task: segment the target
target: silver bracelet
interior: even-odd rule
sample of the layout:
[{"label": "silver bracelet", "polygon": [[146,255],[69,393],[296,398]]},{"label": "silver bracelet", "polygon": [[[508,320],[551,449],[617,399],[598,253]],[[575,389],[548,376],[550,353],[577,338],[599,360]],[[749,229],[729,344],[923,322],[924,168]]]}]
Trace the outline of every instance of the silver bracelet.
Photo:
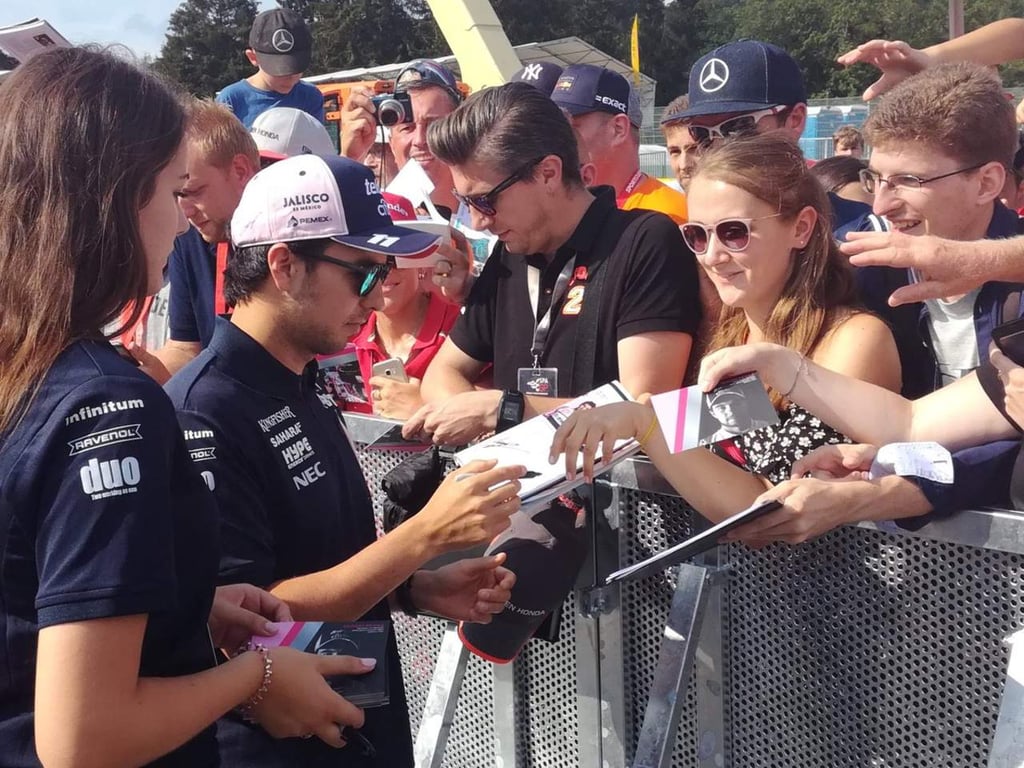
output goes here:
[{"label": "silver bracelet", "polygon": [[255,709],[263,700],[271,685],[273,672],[273,660],[267,647],[259,644],[254,644],[249,648],[263,657],[263,675],[261,685],[245,704],[241,705],[238,710],[242,717],[248,722],[254,722]]},{"label": "silver bracelet", "polygon": [[794,391],[800,377],[801,373],[806,375],[809,373],[807,365],[807,361],[806,356],[802,353],[800,353],[800,361],[792,383],[789,389],[785,393],[781,393],[781,398],[789,398],[790,394]]}]

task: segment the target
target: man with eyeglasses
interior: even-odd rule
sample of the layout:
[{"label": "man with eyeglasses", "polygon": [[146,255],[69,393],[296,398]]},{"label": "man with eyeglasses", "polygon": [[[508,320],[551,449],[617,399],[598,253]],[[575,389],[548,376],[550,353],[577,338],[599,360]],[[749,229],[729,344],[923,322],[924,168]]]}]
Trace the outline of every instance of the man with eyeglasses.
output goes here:
[{"label": "man with eyeglasses", "polygon": [[[315,390],[316,355],[340,349],[360,328],[371,310],[382,306],[381,284],[399,257],[414,257],[437,246],[438,237],[393,225],[370,169],[346,158],[304,155],[282,160],[257,174],[246,188],[230,225],[235,250],[225,278],[225,292],[236,308],[230,320],[219,319],[210,345],[167,384],[194,465],[217,500],[220,518],[221,577],[260,585],[284,599],[296,621],[389,620],[389,601],[408,613],[424,610],[458,620],[486,621],[503,609],[515,578],[498,557],[465,559],[434,571],[418,570],[431,558],[486,542],[505,526],[518,505],[520,467],[495,468],[488,461],[466,466],[442,485],[419,514],[378,540],[370,494],[333,400]],[[218,722],[222,766],[412,766],[412,744],[397,647],[392,636],[387,653],[390,703],[367,711],[363,733],[376,748],[377,760],[362,758],[354,744],[338,753],[316,738],[276,740],[232,714]]]},{"label": "man with eyeglasses", "polygon": [[[966,64],[940,66],[903,81],[884,97],[863,128],[872,150],[869,167],[860,174],[866,191],[874,195],[874,213],[889,219],[895,231],[889,237],[965,240],[1010,238],[1018,231],[1017,215],[998,202],[1009,162],[1017,145],[1012,106],[1004,97],[998,77],[986,68]],[[803,459],[799,470],[814,476],[778,485],[771,495],[785,502],[783,508],[738,534],[751,544],[782,540],[792,543],[812,538],[842,523],[895,518],[899,526],[915,530],[933,518],[964,508],[1007,505],[1019,441],[1001,441],[953,453],[954,482],[948,485],[922,477],[894,477],[873,466],[877,446],[832,446]],[[963,293],[892,308],[886,302],[893,289],[930,276],[903,269],[872,267],[859,269],[857,277],[865,304],[890,324],[901,359],[904,396],[918,397],[973,371],[988,355],[993,326],[1022,316],[1022,284],[989,282]],[[865,474],[871,469],[883,476],[853,481],[845,477],[851,470]]]},{"label": "man with eyeglasses", "polygon": [[[473,227],[493,231],[500,241],[472,290],[462,314],[423,379],[422,392],[428,404],[406,424],[407,435],[426,431],[440,444],[460,444],[554,407],[612,379],[619,379],[633,395],[680,387],[700,314],[695,263],[674,223],[661,213],[619,210],[610,186],[588,191],[581,180],[576,136],[559,108],[548,98],[523,83],[512,83],[475,94],[456,112],[432,126],[428,139],[435,154],[451,165],[456,194],[472,209]],[[487,364],[493,364],[495,390],[475,391],[472,383]]]}]

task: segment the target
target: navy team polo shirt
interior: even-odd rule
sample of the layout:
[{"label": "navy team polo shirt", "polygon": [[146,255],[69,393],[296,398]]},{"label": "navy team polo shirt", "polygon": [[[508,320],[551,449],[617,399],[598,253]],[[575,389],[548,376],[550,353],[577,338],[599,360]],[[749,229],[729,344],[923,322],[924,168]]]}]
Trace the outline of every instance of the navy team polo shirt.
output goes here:
[{"label": "navy team polo shirt", "polygon": [[213,335],[216,316],[215,305],[216,245],[206,242],[195,228],[190,226],[187,231],[175,239],[174,247],[168,261],[167,278],[170,285],[169,312],[169,336],[171,340],[185,342],[199,342],[203,348],[209,343]]},{"label": "navy team polo shirt", "polygon": [[[167,383],[193,461],[217,499],[221,522],[221,582],[245,581],[266,588],[278,581],[332,568],[376,541],[372,504],[361,469],[332,399],[314,391],[315,361],[300,376],[290,371],[236,325],[218,318],[211,344]],[[361,758],[353,746],[338,751],[315,739],[274,740],[261,730],[230,716],[217,724],[223,766],[375,766],[401,768],[412,765],[411,737],[397,646],[392,635],[388,655],[391,705],[368,710],[363,731],[379,752],[375,764]],[[385,599],[367,613],[365,619],[388,620],[391,614]]]},{"label": "navy team polo shirt", "polygon": [[[33,739],[33,700],[38,631],[49,626],[117,616],[148,614],[140,665],[140,676],[179,676],[199,672],[216,664],[207,629],[217,568],[216,511],[212,497],[193,468],[167,395],[147,376],[122,359],[107,342],[84,341],[73,344],[56,359],[21,422],[0,437],[0,699],[0,763],[7,767],[39,766]],[[212,726],[152,766],[213,766],[218,760]]]}]

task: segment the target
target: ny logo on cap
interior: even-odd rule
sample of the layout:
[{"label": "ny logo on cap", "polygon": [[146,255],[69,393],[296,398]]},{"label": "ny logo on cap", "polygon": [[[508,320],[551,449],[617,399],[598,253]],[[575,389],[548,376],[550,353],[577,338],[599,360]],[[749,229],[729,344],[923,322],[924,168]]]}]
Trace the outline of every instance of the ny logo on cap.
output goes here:
[{"label": "ny logo on cap", "polygon": [[538,64],[530,64],[525,67],[522,76],[522,80],[539,80],[542,70],[541,66]]},{"label": "ny logo on cap", "polygon": [[294,38],[291,32],[286,29],[282,28],[275,31],[272,37],[271,42],[274,49],[281,53],[286,53],[292,50],[294,46]]},{"label": "ny logo on cap", "polygon": [[728,81],[729,77],[729,67],[723,60],[716,58],[712,58],[705,63],[699,74],[699,85],[702,91],[706,93],[712,93],[717,91],[724,87]]}]

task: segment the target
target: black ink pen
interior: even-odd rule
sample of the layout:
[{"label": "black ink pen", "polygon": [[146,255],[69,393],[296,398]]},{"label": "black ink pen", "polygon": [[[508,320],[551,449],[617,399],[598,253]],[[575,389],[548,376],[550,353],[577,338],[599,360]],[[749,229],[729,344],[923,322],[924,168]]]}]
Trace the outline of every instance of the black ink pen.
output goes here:
[{"label": "black ink pen", "polygon": [[353,743],[357,745],[361,748],[362,755],[371,759],[376,757],[376,750],[374,746],[359,730],[355,729],[347,725],[339,726],[341,738],[348,743]]}]

